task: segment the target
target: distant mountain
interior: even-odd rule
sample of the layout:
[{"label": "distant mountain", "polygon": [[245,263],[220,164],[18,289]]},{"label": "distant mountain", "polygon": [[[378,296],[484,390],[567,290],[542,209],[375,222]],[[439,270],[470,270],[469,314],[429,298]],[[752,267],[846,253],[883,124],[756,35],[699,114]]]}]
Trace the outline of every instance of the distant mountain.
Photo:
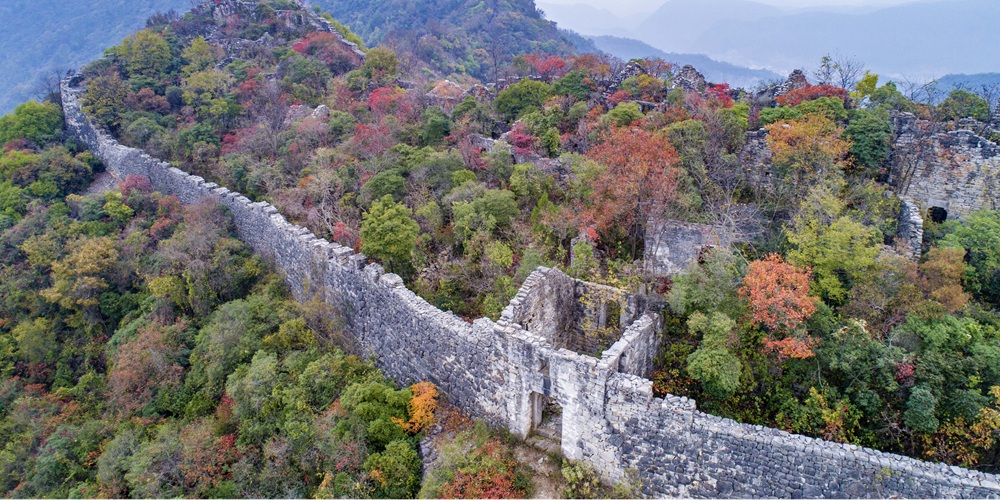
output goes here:
[{"label": "distant mountain", "polygon": [[766,70],[752,69],[714,60],[704,55],[696,54],[667,53],[640,41],[624,38],[609,36],[596,36],[590,38],[599,50],[626,60],[635,58],[658,57],[670,62],[680,65],[690,64],[700,71],[709,81],[719,83],[728,83],[734,87],[752,88],[761,83],[766,83],[783,79],[779,74]]},{"label": "distant mountain", "polygon": [[995,25],[1000,16],[1000,3],[995,0],[953,0],[944,2],[916,3],[887,8],[864,14],[809,12],[751,19],[732,18],[717,22],[693,41],[699,52],[731,62],[738,61],[782,71],[798,67],[814,67],[824,54],[837,52],[861,60],[879,73],[917,78],[931,78],[950,73],[978,73],[1000,69],[1000,51],[994,50],[1000,43],[1000,32]]},{"label": "distant mountain", "polygon": [[34,96],[42,79],[46,76],[78,67],[100,56],[104,49],[119,42],[130,33],[144,26],[145,21],[152,13],[174,9],[185,12],[191,5],[191,0],[2,0],[0,4],[0,87],[0,115],[9,112],[18,104]]},{"label": "distant mountain", "polygon": [[949,90],[958,88],[974,91],[979,90],[983,87],[1000,87],[1000,73],[983,73],[979,74],[950,74],[937,79],[936,83],[940,88]]},{"label": "distant mountain", "polygon": [[928,86],[929,92],[916,94],[918,99],[927,99],[934,103],[938,104],[946,98],[951,91],[959,89],[965,90],[983,95],[984,91],[992,95],[992,100],[1000,99],[1000,73],[983,73],[979,74],[949,74],[937,79]]},{"label": "distant mountain", "polygon": [[537,7],[544,12],[546,18],[557,22],[560,28],[572,30],[586,36],[609,35],[635,38],[633,31],[649,14],[640,14],[624,17],[620,17],[606,9],[600,9],[588,4],[554,4],[538,2]]},{"label": "distant mountain", "polygon": [[562,25],[589,35],[610,35],[636,39],[669,53],[702,53],[714,59],[744,66],[769,69],[783,75],[795,68],[814,69],[824,54],[839,54],[862,61],[871,69],[887,77],[929,80],[948,74],[977,74],[1000,70],[1000,33],[995,26],[1000,16],[1000,0],[950,0],[916,1],[901,5],[885,6],[875,2],[853,7],[818,7],[794,10],[781,9],[749,0],[669,0],[642,22],[626,22],[586,6],[546,6],[548,17]]},{"label": "distant mountain", "polygon": [[669,0],[633,30],[641,40],[665,51],[701,53],[705,51],[700,44],[702,35],[720,23],[728,21],[738,21],[751,23],[760,19],[782,15],[781,9],[760,3],[747,0]]}]

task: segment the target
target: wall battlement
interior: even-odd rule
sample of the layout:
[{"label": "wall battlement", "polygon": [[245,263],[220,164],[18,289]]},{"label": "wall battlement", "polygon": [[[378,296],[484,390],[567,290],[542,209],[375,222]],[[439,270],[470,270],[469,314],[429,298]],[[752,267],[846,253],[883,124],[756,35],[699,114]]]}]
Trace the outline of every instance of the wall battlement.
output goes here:
[{"label": "wall battlement", "polygon": [[[672,396],[654,398],[652,382],[646,379],[661,338],[660,316],[645,311],[639,299],[573,279],[554,269],[540,268],[530,276],[497,322],[484,318],[469,323],[424,301],[405,287],[401,278],[348,248],[318,238],[305,228],[291,224],[269,203],[258,202],[173,167],[138,150],[123,146],[91,123],[82,113],[78,97],[83,91],[66,80],[61,89],[67,132],[93,151],[115,177],[146,176],[156,190],[177,196],[185,205],[211,200],[230,208],[238,236],[283,273],[297,299],[304,300],[317,296],[342,310],[346,328],[363,354],[373,356],[380,369],[403,384],[427,379],[437,385],[450,401],[469,413],[525,438],[541,425],[547,404],[561,407],[561,450],[566,457],[588,461],[605,479],[620,480],[630,468],[637,471],[645,494],[720,497],[1000,497],[1000,477],[739,423],[697,411],[694,401]],[[552,326],[601,317],[601,308],[612,302],[618,304],[622,337],[598,356],[576,353]],[[609,299],[580,305],[581,295],[596,292]]]}]

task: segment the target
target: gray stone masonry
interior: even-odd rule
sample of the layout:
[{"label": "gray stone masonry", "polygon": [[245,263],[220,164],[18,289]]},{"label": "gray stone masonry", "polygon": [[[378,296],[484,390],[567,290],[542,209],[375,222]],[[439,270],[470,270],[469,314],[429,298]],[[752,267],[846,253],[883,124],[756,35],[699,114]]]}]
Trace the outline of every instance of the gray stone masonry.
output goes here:
[{"label": "gray stone masonry", "polygon": [[[426,379],[438,385],[448,399],[467,412],[525,438],[541,424],[543,407],[551,401],[562,408],[560,446],[565,457],[589,461],[605,480],[620,480],[628,469],[637,469],[645,494],[659,497],[671,495],[707,497],[1000,497],[1000,481],[996,476],[791,434],[773,429],[742,424],[696,411],[695,401],[677,397],[655,398],[648,375],[662,338],[660,316],[643,310],[641,299],[570,278],[557,270],[541,268],[529,277],[496,323],[486,318],[470,323],[430,305],[405,287],[401,278],[345,247],[320,239],[304,228],[290,224],[270,203],[255,203],[240,194],[188,174],[142,152],[122,145],[87,121],[77,100],[82,91],[65,81],[61,89],[68,133],[90,148],[118,180],[130,175],[148,176],[154,188],[189,204],[212,200],[230,209],[238,236],[281,271],[298,300],[317,296],[341,309],[347,329],[362,355],[372,355],[383,372],[403,384]],[[581,298],[590,292],[613,297],[620,308],[621,338],[597,358],[569,350],[559,325],[572,325],[600,310]]]},{"label": "gray stone masonry", "polygon": [[671,220],[665,220],[655,223],[650,223],[647,233],[644,254],[644,265],[647,276],[662,277],[675,275],[686,269],[691,263],[696,262],[703,250],[714,247],[727,247],[741,239],[724,227]]},{"label": "gray stone masonry", "polygon": [[915,261],[919,259],[922,253],[923,237],[924,230],[923,229],[924,222],[920,212],[919,207],[910,200],[904,198],[902,201],[901,209],[896,240],[897,242],[896,247],[903,255]]},{"label": "gray stone masonry", "polygon": [[908,113],[901,113],[894,116],[896,138],[892,158],[891,183],[895,186],[900,197],[912,200],[920,209],[925,210],[935,207],[946,210],[948,219],[960,219],[980,209],[996,209],[1000,200],[1000,146],[966,129],[948,131],[939,129],[929,122],[923,121]]}]

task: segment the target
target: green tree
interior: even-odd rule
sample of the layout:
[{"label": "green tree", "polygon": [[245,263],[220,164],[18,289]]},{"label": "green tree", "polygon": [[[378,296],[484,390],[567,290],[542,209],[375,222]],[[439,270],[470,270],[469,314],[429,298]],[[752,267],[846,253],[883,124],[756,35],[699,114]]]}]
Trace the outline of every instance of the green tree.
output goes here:
[{"label": "green tree", "polygon": [[391,81],[396,78],[399,70],[400,62],[396,53],[392,49],[380,46],[370,49],[367,53],[365,62],[361,69],[367,78],[377,83],[383,83]]},{"label": "green tree", "polygon": [[742,364],[729,348],[733,341],[733,335],[736,323],[724,314],[715,312],[708,316],[696,311],[688,320],[688,327],[691,332],[702,334],[702,340],[698,349],[687,357],[687,370],[691,377],[701,382],[705,391],[720,400],[728,399],[738,390],[740,377],[742,372]]},{"label": "green tree", "polygon": [[989,103],[983,98],[965,90],[953,90],[945,100],[939,105],[938,109],[941,114],[941,118],[945,120],[955,120],[963,118],[972,118],[984,122],[989,121]]},{"label": "green tree", "polygon": [[422,463],[418,454],[406,440],[397,440],[388,444],[384,451],[371,454],[365,461],[364,466],[376,483],[374,498],[413,498],[420,486],[420,472]]},{"label": "green tree", "polygon": [[854,280],[859,276],[871,271],[881,250],[881,233],[876,229],[865,225],[843,214],[845,207],[837,191],[832,190],[826,185],[814,187],[802,204],[802,208],[794,220],[787,237],[794,248],[788,252],[788,261],[798,266],[811,268],[816,292],[823,298],[838,304],[845,300]]},{"label": "green tree", "polygon": [[857,165],[866,168],[871,174],[877,174],[888,158],[890,150],[892,127],[888,112],[881,110],[858,109],[852,112],[851,119],[844,132],[845,138],[850,140],[851,144],[850,153]]},{"label": "green tree", "polygon": [[904,417],[907,427],[920,432],[931,433],[935,432],[939,426],[939,421],[935,414],[938,401],[932,392],[925,386],[921,385],[916,387],[911,391],[910,396],[907,401]]},{"label": "green tree", "polygon": [[456,232],[464,241],[470,238],[477,232],[490,232],[505,229],[519,212],[518,206],[513,192],[506,190],[487,190],[479,196],[468,202],[454,202],[452,208]]},{"label": "green tree", "polygon": [[29,141],[41,144],[57,140],[62,136],[63,118],[62,111],[58,105],[53,103],[40,103],[33,101],[28,101],[16,107],[14,113],[0,117],[0,146],[16,138],[23,138]]},{"label": "green tree", "polygon": [[638,103],[630,102],[622,102],[602,117],[602,122],[606,122],[612,125],[620,127],[629,125],[643,117]]},{"label": "green tree", "polygon": [[182,57],[188,62],[184,69],[184,74],[191,74],[197,72],[203,71],[216,63],[218,58],[214,47],[206,41],[203,36],[198,36],[183,50]]},{"label": "green tree", "polygon": [[162,77],[163,73],[169,68],[172,62],[172,56],[170,47],[164,38],[160,35],[147,30],[142,30],[125,39],[122,44],[111,50],[121,62],[129,76],[142,76],[156,79]]},{"label": "green tree", "polygon": [[587,77],[580,71],[573,71],[556,81],[553,85],[552,90],[557,95],[568,95],[574,97],[579,100],[586,100],[593,90],[591,84],[587,81]]},{"label": "green tree", "polygon": [[994,305],[1000,305],[1000,211],[981,211],[972,214],[961,222],[947,222],[953,229],[942,241],[941,246],[964,248],[967,253],[968,266],[965,275],[965,286],[978,298]]},{"label": "green tree", "polygon": [[450,121],[447,115],[437,107],[431,107],[423,112],[424,125],[421,134],[421,140],[424,144],[434,146],[439,144],[447,137],[451,130],[451,126]]},{"label": "green tree", "polygon": [[715,248],[709,252],[701,262],[694,262],[682,273],[675,277],[673,286],[667,297],[668,303],[675,314],[687,316],[699,311],[705,313],[717,311],[732,317],[740,317],[746,309],[744,303],[739,297],[738,291],[741,286],[746,267],[745,260],[739,258],[728,248]]},{"label": "green tree", "polygon": [[390,270],[404,269],[409,267],[415,247],[416,238],[419,231],[419,225],[412,218],[411,210],[404,205],[394,202],[391,195],[384,195],[381,200],[375,202],[363,219],[360,232],[362,243],[362,252],[388,263]]},{"label": "green tree", "polygon": [[540,110],[552,91],[551,86],[546,83],[525,79],[501,91],[497,96],[494,102],[495,109],[506,121],[512,121],[530,110]]},{"label": "green tree", "polygon": [[276,431],[282,411],[280,384],[280,367],[276,354],[257,351],[249,365],[243,365],[230,375],[226,384],[226,392],[234,401],[233,415],[239,420],[239,438],[242,443],[251,445],[262,446]]}]

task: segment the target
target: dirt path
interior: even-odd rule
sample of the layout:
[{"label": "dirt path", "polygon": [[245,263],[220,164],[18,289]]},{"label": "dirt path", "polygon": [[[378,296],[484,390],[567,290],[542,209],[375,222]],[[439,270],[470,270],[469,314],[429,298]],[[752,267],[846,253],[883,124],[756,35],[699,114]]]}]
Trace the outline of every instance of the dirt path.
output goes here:
[{"label": "dirt path", "polygon": [[86,196],[91,195],[99,195],[115,189],[118,184],[118,180],[109,172],[105,171],[95,175],[92,182],[82,194]]},{"label": "dirt path", "polygon": [[532,493],[531,498],[542,499],[562,498],[565,481],[561,472],[561,460],[526,444],[520,444],[513,450],[517,461],[533,470],[532,483]]}]

